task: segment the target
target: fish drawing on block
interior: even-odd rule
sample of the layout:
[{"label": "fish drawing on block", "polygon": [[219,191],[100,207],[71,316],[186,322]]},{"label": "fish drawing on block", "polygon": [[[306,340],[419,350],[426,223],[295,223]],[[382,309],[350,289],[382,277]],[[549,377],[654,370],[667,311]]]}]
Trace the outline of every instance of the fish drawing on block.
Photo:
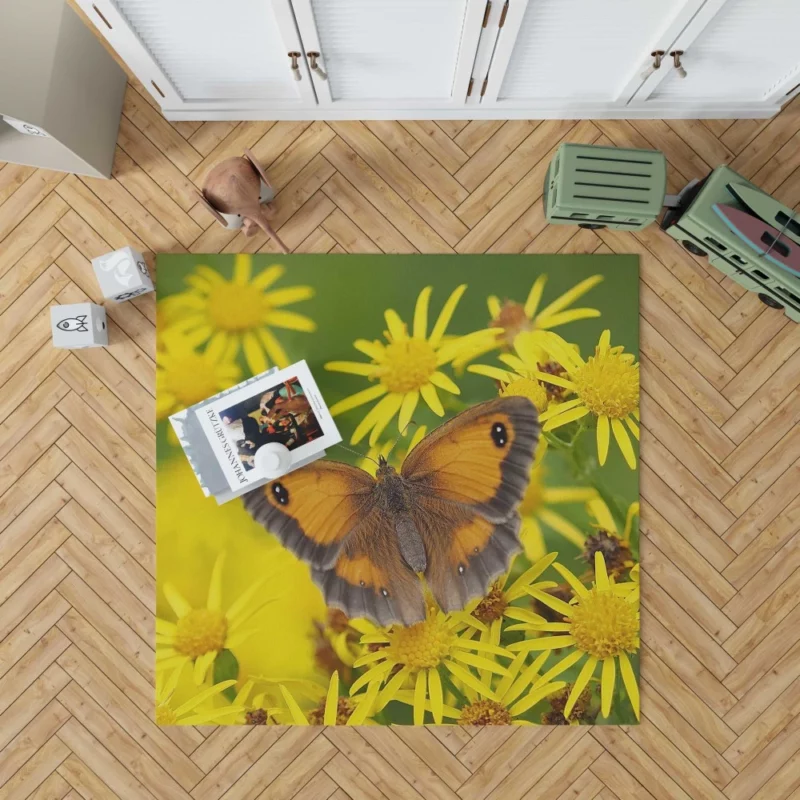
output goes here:
[{"label": "fish drawing on block", "polygon": [[86,321],[88,315],[81,315],[70,318],[66,318],[58,322],[57,326],[60,330],[68,332],[72,331],[79,332],[84,332],[88,331],[88,325]]},{"label": "fish drawing on block", "polygon": [[715,204],[713,208],[730,230],[757,252],[779,268],[795,275],[800,275],[800,246],[787,237],[778,230],[760,219],[732,206],[724,204]]}]

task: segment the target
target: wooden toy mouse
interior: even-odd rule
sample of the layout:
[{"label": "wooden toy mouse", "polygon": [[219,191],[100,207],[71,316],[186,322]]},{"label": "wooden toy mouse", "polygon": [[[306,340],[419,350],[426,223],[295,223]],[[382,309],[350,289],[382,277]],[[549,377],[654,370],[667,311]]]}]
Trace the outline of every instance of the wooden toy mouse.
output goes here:
[{"label": "wooden toy mouse", "polygon": [[275,212],[266,205],[274,198],[274,192],[265,173],[249,149],[245,149],[244,156],[228,158],[216,165],[207,175],[200,198],[204,205],[220,224],[229,229],[242,228],[246,236],[252,236],[258,228],[263,229],[277,244],[283,253],[288,253],[289,249],[273,229],[269,221]]}]

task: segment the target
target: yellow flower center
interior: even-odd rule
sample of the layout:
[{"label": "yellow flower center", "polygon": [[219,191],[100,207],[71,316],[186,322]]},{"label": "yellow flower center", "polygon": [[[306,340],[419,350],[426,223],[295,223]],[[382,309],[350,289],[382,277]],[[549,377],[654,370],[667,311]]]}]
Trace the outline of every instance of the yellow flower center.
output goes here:
[{"label": "yellow flower center", "polygon": [[502,340],[508,349],[513,349],[514,341],[519,334],[525,331],[535,330],[536,326],[525,314],[524,305],[506,299],[497,317],[490,322],[490,327],[504,328]]},{"label": "yellow flower center", "polygon": [[639,615],[636,605],[629,602],[623,597],[611,591],[592,588],[586,597],[580,597],[571,616],[570,632],[574,639],[578,648],[599,659],[615,656],[624,651],[635,652],[639,647]]},{"label": "yellow flower center", "polygon": [[512,723],[512,717],[508,710],[498,702],[486,699],[479,699],[470,705],[466,706],[462,709],[459,721],[459,725],[508,725]]},{"label": "yellow flower center", "polygon": [[548,397],[547,392],[539,381],[529,378],[519,377],[503,387],[500,392],[500,396],[520,396],[527,397],[535,406],[539,412],[545,411],[548,404]]},{"label": "yellow flower center", "polygon": [[535,516],[538,511],[544,506],[543,481],[542,466],[536,466],[531,471],[530,480],[519,509],[522,517],[528,517]]},{"label": "yellow flower center", "polygon": [[201,355],[194,353],[187,353],[181,357],[173,359],[169,368],[163,371],[165,390],[176,397],[182,407],[188,407],[218,392],[219,386],[213,366]]},{"label": "yellow flower center", "polygon": [[448,655],[455,637],[443,620],[438,620],[438,615],[434,612],[424,621],[408,627],[397,627],[388,634],[390,642],[387,655],[397,663],[416,669],[435,668]]},{"label": "yellow flower center", "polygon": [[218,611],[206,609],[193,609],[177,621],[174,642],[174,647],[180,654],[195,658],[211,651],[218,651],[224,649],[227,632],[227,621],[223,614]]},{"label": "yellow flower center", "polygon": [[260,327],[264,321],[264,316],[267,309],[263,292],[259,289],[249,284],[242,285],[231,282],[222,282],[214,285],[210,291],[207,302],[207,312],[210,324],[217,329],[226,331],[239,332]]},{"label": "yellow flower center", "polygon": [[586,363],[570,376],[576,387],[577,393],[593,415],[622,419],[639,407],[639,368],[630,354],[610,351],[602,355],[596,355],[589,358]]},{"label": "yellow flower center", "polygon": [[177,716],[171,707],[166,703],[161,703],[156,705],[155,712],[155,719],[157,724],[161,726],[166,725],[173,725],[177,724],[178,720]]},{"label": "yellow flower center", "polygon": [[378,375],[382,384],[392,393],[404,394],[418,389],[427,383],[436,369],[437,359],[435,350],[427,341],[415,339],[406,339],[392,342],[386,346]]}]

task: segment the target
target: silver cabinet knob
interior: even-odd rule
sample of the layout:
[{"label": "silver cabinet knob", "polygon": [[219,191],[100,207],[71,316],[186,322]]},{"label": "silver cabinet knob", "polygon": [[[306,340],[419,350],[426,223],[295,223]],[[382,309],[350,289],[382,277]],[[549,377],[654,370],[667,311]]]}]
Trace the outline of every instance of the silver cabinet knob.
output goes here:
[{"label": "silver cabinet knob", "polygon": [[301,81],[302,77],[299,66],[298,60],[302,55],[300,52],[292,51],[287,54],[291,60],[290,64],[290,68],[292,71],[293,77],[295,81]]},{"label": "silver cabinet knob", "polygon": [[660,69],[665,52],[660,50],[656,50],[651,53],[653,60],[652,64],[641,74],[642,80],[645,80],[657,70]]},{"label": "silver cabinet knob", "polygon": [[306,54],[308,58],[311,71],[318,75],[321,80],[326,81],[328,77],[326,72],[318,65],[317,61],[321,56],[319,52],[311,51]]},{"label": "silver cabinet knob", "polygon": [[681,62],[681,56],[685,53],[681,50],[670,51],[670,56],[672,56],[674,68],[676,69],[679,76],[682,79],[687,77],[687,73]]}]

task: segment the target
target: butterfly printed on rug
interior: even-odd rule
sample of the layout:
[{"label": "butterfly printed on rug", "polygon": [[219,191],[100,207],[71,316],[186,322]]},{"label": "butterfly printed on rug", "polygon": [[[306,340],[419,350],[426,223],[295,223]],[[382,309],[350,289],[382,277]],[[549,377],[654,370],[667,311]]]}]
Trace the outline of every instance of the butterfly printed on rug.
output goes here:
[{"label": "butterfly printed on rug", "polygon": [[432,431],[408,454],[399,473],[381,457],[376,477],[352,465],[322,459],[245,494],[244,504],[254,518],[311,567],[313,580],[321,588],[327,605],[339,609],[352,618],[367,618],[382,626],[396,623],[411,625],[426,619],[426,605],[421,574],[442,611],[462,610],[470,600],[485,594],[490,583],[507,569],[511,559],[521,548],[519,505],[526,491],[540,430],[535,406],[525,397],[505,397],[479,404],[461,413]]}]

